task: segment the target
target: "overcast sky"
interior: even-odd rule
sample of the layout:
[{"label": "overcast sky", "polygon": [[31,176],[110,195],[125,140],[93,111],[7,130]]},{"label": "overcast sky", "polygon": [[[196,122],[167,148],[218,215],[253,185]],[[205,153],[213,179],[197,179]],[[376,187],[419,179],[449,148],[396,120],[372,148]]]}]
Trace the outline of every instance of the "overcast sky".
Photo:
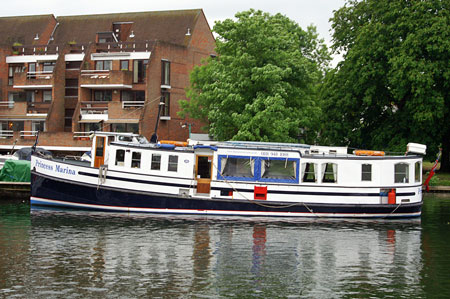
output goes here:
[{"label": "overcast sky", "polygon": [[330,32],[331,27],[329,21],[333,14],[333,10],[337,10],[344,5],[345,0],[264,0],[257,1],[253,0],[228,0],[224,1],[204,0],[165,0],[161,1],[143,0],[72,0],[68,1],[64,0],[20,0],[18,1],[8,1],[8,3],[3,3],[0,16],[12,16],[46,14],[54,14],[55,16],[110,13],[187,9],[202,8],[208,20],[210,27],[213,27],[215,21],[229,18],[233,18],[236,12],[247,10],[251,8],[257,9],[273,14],[280,13],[295,21],[304,29],[311,24],[315,25],[320,36],[329,46],[331,41]]}]

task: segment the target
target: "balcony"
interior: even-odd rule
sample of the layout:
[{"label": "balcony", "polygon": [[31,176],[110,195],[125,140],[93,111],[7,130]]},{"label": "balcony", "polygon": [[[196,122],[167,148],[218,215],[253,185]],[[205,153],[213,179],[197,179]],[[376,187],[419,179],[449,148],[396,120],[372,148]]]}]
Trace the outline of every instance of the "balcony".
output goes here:
[{"label": "balcony", "polygon": [[132,71],[108,70],[82,70],[80,80],[80,87],[84,88],[97,89],[132,89]]},{"label": "balcony", "polygon": [[109,120],[108,119],[108,103],[110,102],[92,101],[83,101],[82,103],[81,101],[80,112],[80,123],[92,123]]},{"label": "balcony", "polygon": [[23,89],[52,89],[54,82],[53,75],[53,71],[43,71],[39,72],[30,72],[14,73],[14,83],[13,87]]},{"label": "balcony", "polygon": [[51,105],[51,102],[28,102],[27,109],[27,116],[30,117],[46,117]]}]

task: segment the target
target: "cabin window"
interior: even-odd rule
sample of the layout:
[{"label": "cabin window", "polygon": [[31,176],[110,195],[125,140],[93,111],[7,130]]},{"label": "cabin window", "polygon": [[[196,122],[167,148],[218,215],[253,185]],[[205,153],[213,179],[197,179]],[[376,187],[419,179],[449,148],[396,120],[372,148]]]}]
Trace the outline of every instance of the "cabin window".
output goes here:
[{"label": "cabin window", "polygon": [[422,174],[421,167],[421,162],[416,162],[415,165],[415,182],[421,182],[421,172]]},{"label": "cabin window", "polygon": [[120,166],[124,166],[125,154],[125,150],[122,150],[120,149],[116,151],[116,160],[115,165]]},{"label": "cabin window", "polygon": [[151,170],[160,170],[161,162],[161,155],[159,154],[152,154],[151,165]]},{"label": "cabin window", "polygon": [[235,177],[250,178],[254,178],[254,170],[255,160],[250,157],[241,158],[235,157],[222,157],[220,161],[221,163],[220,167],[221,171],[220,174],[224,177]]},{"label": "cabin window", "polygon": [[337,164],[335,163],[324,163],[326,164],[322,164],[322,182],[325,183],[336,183],[337,181]]},{"label": "cabin window", "polygon": [[291,181],[297,179],[297,161],[291,160],[287,159],[276,159],[264,160],[266,159],[261,160],[261,179],[276,180],[287,180]]},{"label": "cabin window", "polygon": [[372,165],[370,164],[362,164],[361,179],[363,181],[372,181]]},{"label": "cabin window", "polygon": [[302,166],[302,181],[305,182],[314,182],[318,181],[316,179],[317,176],[316,173],[317,165],[314,163],[303,163]]},{"label": "cabin window", "polygon": [[409,181],[409,164],[405,163],[397,163],[399,164],[395,164],[395,183],[408,183]]},{"label": "cabin window", "polygon": [[169,155],[168,167],[168,171],[177,172],[178,162],[178,156],[173,155]]},{"label": "cabin window", "polygon": [[141,162],[141,153],[139,152],[132,152],[132,156],[131,167],[134,168],[140,168]]}]

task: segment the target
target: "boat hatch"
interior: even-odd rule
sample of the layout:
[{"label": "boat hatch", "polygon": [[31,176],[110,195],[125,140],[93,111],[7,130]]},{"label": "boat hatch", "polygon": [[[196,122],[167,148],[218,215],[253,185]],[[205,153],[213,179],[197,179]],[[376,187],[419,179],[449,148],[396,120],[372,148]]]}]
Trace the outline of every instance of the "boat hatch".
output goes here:
[{"label": "boat hatch", "polygon": [[196,172],[197,189],[197,193],[210,193],[211,176],[212,172],[212,166],[213,156],[202,156],[198,155],[200,156],[196,156],[196,169],[195,174]]}]

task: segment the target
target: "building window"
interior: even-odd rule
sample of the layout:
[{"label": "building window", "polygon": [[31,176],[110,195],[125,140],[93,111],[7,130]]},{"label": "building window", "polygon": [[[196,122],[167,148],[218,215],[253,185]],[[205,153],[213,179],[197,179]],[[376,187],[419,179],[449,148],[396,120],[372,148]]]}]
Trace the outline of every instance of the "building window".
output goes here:
[{"label": "building window", "polygon": [[46,72],[53,72],[54,66],[55,66],[55,62],[44,62],[43,65],[43,71]]},{"label": "building window", "polygon": [[6,123],[6,127],[5,127],[3,122],[2,127],[3,129],[10,131],[23,131],[24,129],[24,121],[7,121]]},{"label": "building window", "polygon": [[372,165],[370,164],[362,164],[361,176],[361,180],[364,181],[372,181],[372,175],[371,177],[372,171]]},{"label": "building window", "polygon": [[336,183],[337,181],[337,164],[333,163],[324,163],[326,164],[322,164],[322,182],[325,183]]},{"label": "building window", "polygon": [[317,180],[317,176],[316,171],[317,167],[315,163],[303,163],[302,166],[302,181],[305,182],[316,182]]},{"label": "building window", "polygon": [[145,83],[147,64],[148,64],[148,60],[134,60],[133,63],[133,83]]},{"label": "building window", "polygon": [[13,85],[14,83],[14,74],[16,73],[20,73],[24,71],[24,66],[22,65],[10,65],[8,69],[8,85]]},{"label": "building window", "polygon": [[162,68],[161,71],[161,85],[171,86],[170,85],[170,62],[166,60],[162,60],[161,63]]},{"label": "building window", "polygon": [[111,131],[114,132],[118,132],[122,133],[125,132],[129,132],[137,134],[139,133],[139,124],[137,123],[115,123],[111,124]]},{"label": "building window", "polygon": [[121,60],[120,63],[120,69],[123,71],[128,71],[129,69],[129,61],[127,60]]},{"label": "building window", "polygon": [[409,164],[405,163],[397,163],[399,164],[395,164],[395,183],[408,183],[409,181]]},{"label": "building window", "polygon": [[102,61],[96,61],[96,62],[95,66],[96,70],[112,70],[112,61],[110,60],[106,60]]},{"label": "building window", "polygon": [[178,162],[178,156],[173,155],[169,155],[168,167],[168,171],[175,172],[177,172]]},{"label": "building window", "polygon": [[120,149],[116,151],[116,158],[115,165],[120,166],[124,166],[125,156],[125,150]]},{"label": "building window", "polygon": [[159,154],[152,154],[151,165],[151,170],[160,170],[161,162],[161,155]]},{"label": "building window", "polygon": [[132,156],[131,167],[134,168],[140,168],[141,162],[141,153],[139,152],[132,152]]},{"label": "building window", "polygon": [[160,102],[165,104],[162,106],[161,116],[170,116],[170,93],[168,92],[162,92],[161,97],[161,98]]},{"label": "building window", "polygon": [[67,61],[66,64],[66,68],[67,70],[71,70],[80,69],[81,67],[82,61]]},{"label": "building window", "polygon": [[130,91],[125,90],[121,91],[121,101],[145,101],[145,91]]},{"label": "building window", "polygon": [[36,63],[28,63],[28,72],[27,77],[31,79],[37,78],[36,77]]},{"label": "building window", "polygon": [[44,90],[43,93],[43,101],[46,102],[51,102],[52,100],[52,91],[50,90]]},{"label": "building window", "polygon": [[46,131],[45,130],[45,121],[32,121],[32,131],[37,132],[37,131],[42,132]]},{"label": "building window", "polygon": [[422,171],[421,162],[416,162],[415,165],[415,182],[421,182],[421,175]]},{"label": "building window", "polygon": [[102,131],[102,127],[101,127],[100,123],[86,123],[81,125],[84,125],[84,131],[82,130],[84,132],[98,131]]},{"label": "building window", "polygon": [[94,101],[111,101],[112,99],[112,91],[110,90],[95,90],[94,93]]}]

